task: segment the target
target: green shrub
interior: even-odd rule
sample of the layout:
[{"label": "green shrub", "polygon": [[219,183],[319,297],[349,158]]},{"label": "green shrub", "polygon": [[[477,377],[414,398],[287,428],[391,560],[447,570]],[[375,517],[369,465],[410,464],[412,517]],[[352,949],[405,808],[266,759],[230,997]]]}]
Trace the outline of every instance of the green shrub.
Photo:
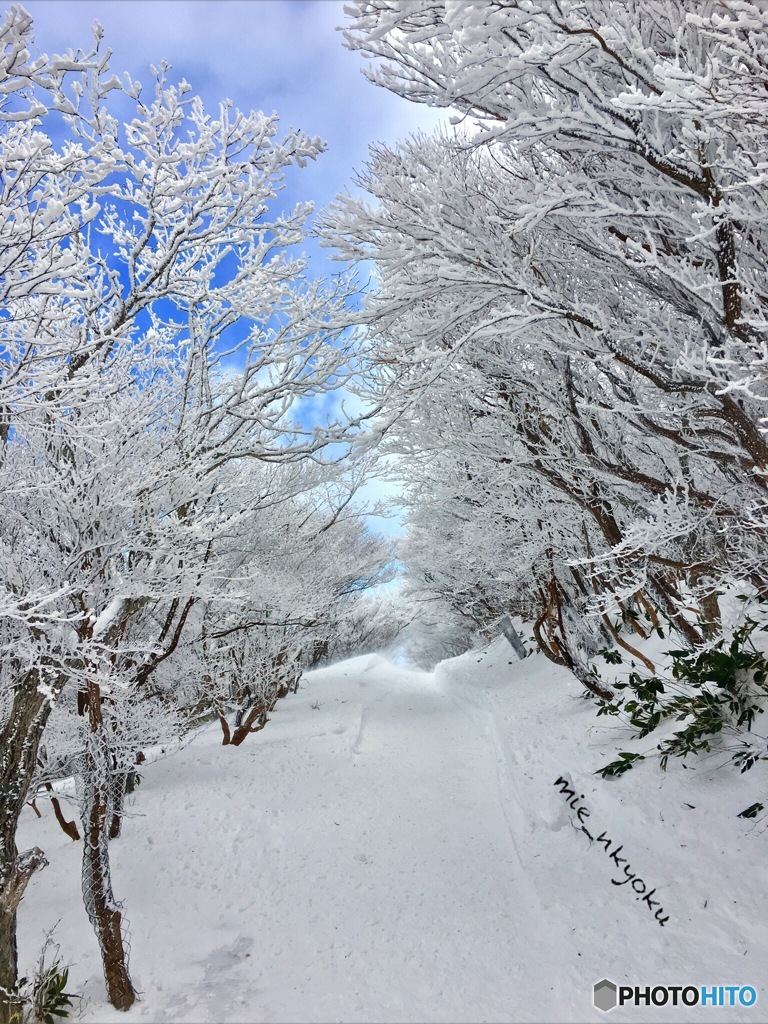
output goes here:
[{"label": "green shrub", "polygon": [[[666,768],[669,756],[685,757],[710,751],[725,732],[737,735],[751,731],[756,716],[762,714],[768,693],[768,661],[751,639],[755,630],[766,632],[766,626],[748,618],[745,625],[736,631],[728,645],[723,639],[709,649],[697,652],[677,650],[667,652],[672,659],[672,676],[675,683],[655,677],[643,677],[633,671],[627,682],[614,683],[616,690],[629,690],[629,694],[610,702],[601,700],[597,715],[624,715],[639,738],[647,736],[664,721],[673,719],[686,724],[658,745],[661,767]],[[768,755],[766,740],[761,737],[756,744],[752,739],[742,741],[730,760],[743,772]],[[606,766],[597,773],[605,777],[621,775],[641,757],[621,754],[620,759]]]},{"label": "green shrub", "polygon": [[70,1018],[75,994],[65,991],[68,981],[68,967],[64,966],[58,955],[57,945],[52,963],[45,963],[53,942],[49,933],[41,953],[33,978],[20,978],[17,986],[19,1009],[18,1024],[56,1024],[63,1019]]}]

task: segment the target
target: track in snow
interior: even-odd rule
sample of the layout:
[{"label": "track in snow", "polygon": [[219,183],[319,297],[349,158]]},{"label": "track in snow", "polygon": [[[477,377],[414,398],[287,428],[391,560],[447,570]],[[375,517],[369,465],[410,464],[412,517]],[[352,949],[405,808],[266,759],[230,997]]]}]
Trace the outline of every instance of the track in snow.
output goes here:
[{"label": "track in snow", "polygon": [[[86,995],[85,1021],[219,1022],[272,1021],[525,1021],[602,1019],[591,1006],[591,983],[604,976],[622,984],[699,979],[758,984],[768,944],[766,899],[750,885],[762,865],[759,846],[742,841],[736,859],[722,837],[735,835],[732,808],[749,802],[737,780],[722,776],[708,787],[701,771],[634,774],[615,786],[593,776],[615,745],[615,724],[598,724],[574,681],[539,658],[518,663],[502,644],[442,664],[434,674],[411,671],[370,655],[308,674],[298,693],[279,703],[267,728],[238,748],[222,748],[216,726],[173,757],[146,766],[122,837],[111,846],[114,892],[124,901],[131,930],[131,971],[143,998],[126,1016],[106,1005],[97,947],[78,896],[80,848],[60,834],[48,809],[42,821],[26,816],[20,843],[42,845],[52,865],[31,883],[20,913],[22,965],[33,963],[46,929],[61,917],[57,938],[71,967],[69,987]],[[578,832],[554,779],[569,772],[599,825],[622,843],[634,867],[651,880],[674,917],[663,930],[626,889],[610,884],[616,872],[604,850]],[[651,1008],[644,1020],[697,1020],[697,1009]],[[728,1020],[758,1019],[750,1010],[731,1010]],[[616,1022],[635,1020],[636,1011],[616,1009]]]}]

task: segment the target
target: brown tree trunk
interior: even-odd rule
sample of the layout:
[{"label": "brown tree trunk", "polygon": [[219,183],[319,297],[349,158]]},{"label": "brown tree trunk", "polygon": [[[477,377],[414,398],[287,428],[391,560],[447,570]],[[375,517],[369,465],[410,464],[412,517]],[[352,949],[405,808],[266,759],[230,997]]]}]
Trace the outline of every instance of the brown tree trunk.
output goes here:
[{"label": "brown tree trunk", "polygon": [[617,644],[645,665],[645,666],[651,673],[655,673],[655,667],[653,663],[638,650],[622,638],[620,634],[611,623],[607,614],[601,612],[603,621]]},{"label": "brown tree trunk", "polygon": [[18,1013],[21,1003],[14,998],[17,980],[16,910],[8,909],[4,900],[0,900],[0,1024],[9,1024],[13,1021],[18,1019]]},{"label": "brown tree trunk", "polygon": [[653,629],[659,629],[660,623],[655,609],[651,603],[650,603],[641,589],[635,596],[638,601],[642,604],[651,623]]},{"label": "brown tree trunk", "polygon": [[222,745],[229,745],[231,741],[231,733],[229,725],[225,715],[220,710],[217,713],[223,736],[222,741]]},{"label": "brown tree trunk", "polygon": [[[78,841],[80,836],[75,822],[67,820],[64,815],[59,801],[55,796],[51,796],[50,799],[56,819],[63,832],[74,841]],[[46,782],[45,787],[48,792],[53,792],[53,787],[50,782]]]},{"label": "brown tree trunk", "polygon": [[681,598],[671,584],[666,581],[660,573],[648,571],[646,591],[656,598],[666,616],[693,649],[703,643],[704,639],[703,635],[688,622],[676,602]]},{"label": "brown tree trunk", "polygon": [[15,840],[19,818],[27,798],[37,759],[40,741],[50,710],[50,703],[39,690],[39,669],[34,669],[25,675],[14,689],[13,705],[0,734],[0,889],[0,1024],[6,1024],[13,1019],[14,1010],[10,995],[16,990],[18,978],[18,961],[16,935],[16,912],[26,886],[34,871],[44,867],[46,862],[42,852],[36,848],[19,855]]},{"label": "brown tree trunk", "polygon": [[109,787],[111,799],[111,815],[108,833],[109,840],[118,838],[121,832],[125,800],[128,784],[128,776],[123,772],[115,772],[109,780]]},{"label": "brown tree trunk", "polygon": [[717,635],[721,627],[721,615],[718,598],[718,595],[714,590],[702,596],[699,600],[699,604],[701,611],[701,626],[704,634],[707,639]]},{"label": "brown tree trunk", "polygon": [[[544,611],[536,620],[533,626],[534,635],[540,650],[555,664],[568,668],[588,691],[606,701],[613,701],[614,694],[588,672],[578,658],[573,656],[569,648],[563,620],[559,591],[555,578],[550,581],[548,598]],[[544,638],[542,629],[546,622],[548,626],[549,642]],[[559,629],[559,636],[554,632]],[[556,616],[553,620],[553,612]]]},{"label": "brown tree trunk", "polygon": [[97,683],[90,681],[87,686],[86,701],[90,730],[83,781],[82,820],[84,838],[83,849],[82,882],[85,908],[96,933],[101,952],[106,986],[110,1001],[118,1010],[129,1010],[137,997],[128,972],[127,955],[123,941],[121,908],[114,898],[111,886],[108,833],[111,816],[109,775],[111,762],[108,740],[103,725],[100,688]]},{"label": "brown tree trunk", "polygon": [[19,1002],[15,999],[18,977],[18,963],[16,930],[17,920],[17,910],[27,885],[34,872],[46,866],[47,862],[40,849],[34,848],[20,855],[15,855],[13,862],[4,874],[0,894],[0,1024],[10,1024],[18,1019]]},{"label": "brown tree trunk", "polygon": [[692,573],[691,582],[694,592],[698,591],[697,598],[699,609],[699,623],[705,638],[709,639],[717,635],[721,626],[721,615],[717,592],[711,585],[708,590],[702,573]]},{"label": "brown tree trunk", "polygon": [[[264,728],[268,720],[267,713],[267,706],[262,703],[260,703],[249,710],[239,725],[235,727],[231,739],[231,744],[235,746],[241,745],[249,734],[257,732]],[[269,710],[274,706],[275,701],[272,701]]]},{"label": "brown tree trunk", "polygon": [[[634,647],[622,638],[618,630],[613,626],[608,615],[603,609],[604,606],[600,600],[600,589],[599,582],[606,586],[601,579],[598,583],[599,577],[593,573],[592,578],[593,589],[595,594],[598,598],[602,619],[607,630],[615,642],[625,650],[640,661],[648,668],[651,673],[655,673],[655,667],[653,663]],[[637,630],[643,639],[647,638],[646,634],[640,629],[636,625],[630,616],[629,621]],[[609,589],[614,590],[610,586]]]}]

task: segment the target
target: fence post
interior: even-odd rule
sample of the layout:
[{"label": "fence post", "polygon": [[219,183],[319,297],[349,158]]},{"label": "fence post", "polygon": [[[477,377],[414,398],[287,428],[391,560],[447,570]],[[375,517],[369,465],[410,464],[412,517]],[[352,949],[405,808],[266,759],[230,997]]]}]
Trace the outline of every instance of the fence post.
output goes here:
[{"label": "fence post", "polygon": [[514,627],[509,616],[505,615],[499,622],[499,626],[503,634],[513,648],[519,659],[523,659],[527,656],[527,652]]}]

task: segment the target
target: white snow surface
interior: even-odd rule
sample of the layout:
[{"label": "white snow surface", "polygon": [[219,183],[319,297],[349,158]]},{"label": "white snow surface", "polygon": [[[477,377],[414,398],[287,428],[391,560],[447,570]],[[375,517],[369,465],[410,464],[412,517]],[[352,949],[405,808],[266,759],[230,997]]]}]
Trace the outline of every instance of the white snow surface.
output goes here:
[{"label": "white snow surface", "polygon": [[[765,795],[761,765],[744,776],[701,758],[686,769],[676,759],[664,773],[651,757],[618,780],[603,780],[593,773],[622,750],[653,751],[658,739],[632,740],[616,718],[599,718],[574,679],[537,654],[520,662],[501,639],[425,673],[398,666],[374,654],[306,674],[298,694],[279,702],[267,727],[238,748],[222,747],[219,726],[211,726],[175,755],[144,765],[122,836],[111,844],[113,885],[129,920],[132,976],[142,998],[127,1015],[113,1010],[106,1001],[96,941],[79,899],[80,847],[60,831],[47,804],[42,820],[26,809],[20,844],[43,846],[51,865],[33,880],[20,910],[21,969],[32,967],[47,930],[60,919],[54,935],[71,967],[68,989],[82,994],[83,1021],[222,1022],[281,1021],[759,1021],[768,1013],[765,966],[768,952],[768,895],[764,881],[766,824],[737,818],[738,812]],[[608,1016],[592,1007],[592,984],[605,977],[618,984],[753,985],[759,998],[752,1008],[616,1008]],[[591,842],[555,781],[561,776],[573,782]],[[663,913],[633,892],[627,872],[654,891]]]}]

